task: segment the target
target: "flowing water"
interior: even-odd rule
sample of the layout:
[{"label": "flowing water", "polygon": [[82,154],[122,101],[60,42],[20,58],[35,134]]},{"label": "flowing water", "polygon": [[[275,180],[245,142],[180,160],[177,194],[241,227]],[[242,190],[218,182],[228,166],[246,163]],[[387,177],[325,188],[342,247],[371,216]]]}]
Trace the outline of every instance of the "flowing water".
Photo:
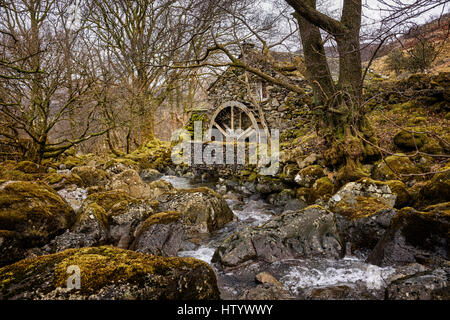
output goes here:
[{"label": "flowing water", "polygon": [[[316,259],[294,259],[279,261],[271,264],[263,263],[255,263],[241,268],[225,271],[211,262],[216,247],[226,238],[233,233],[249,225],[261,225],[270,219],[274,214],[275,208],[256,195],[241,200],[226,200],[238,220],[230,223],[221,230],[214,233],[209,238],[192,250],[179,252],[179,257],[193,257],[204,261],[210,264],[216,272],[220,289],[222,293],[222,298],[229,299],[237,299],[243,291],[256,286],[254,279],[255,274],[264,271],[269,272],[277,278],[291,295],[296,298],[311,298],[311,292],[327,289],[344,291],[349,289],[352,293],[345,296],[356,299],[382,299],[389,278],[395,274],[395,269],[390,267],[382,268],[368,264],[359,258],[353,257],[346,257],[340,260]],[[191,188],[201,186],[207,186],[215,189],[215,183],[211,182],[206,183],[196,182],[192,179],[180,177],[165,176],[161,179],[171,182],[176,188]]]}]

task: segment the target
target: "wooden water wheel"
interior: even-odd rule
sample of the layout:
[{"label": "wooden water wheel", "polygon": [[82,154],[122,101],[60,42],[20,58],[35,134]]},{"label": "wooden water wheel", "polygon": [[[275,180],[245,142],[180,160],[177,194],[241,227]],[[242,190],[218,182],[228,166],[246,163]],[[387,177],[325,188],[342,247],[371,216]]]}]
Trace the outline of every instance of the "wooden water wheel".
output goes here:
[{"label": "wooden water wheel", "polygon": [[257,139],[259,139],[259,123],[251,110],[243,104],[235,101],[230,101],[223,104],[218,108],[216,110],[211,118],[208,131],[208,137],[211,138],[213,129],[216,129],[223,135],[224,141],[243,141],[253,134],[256,134]]}]

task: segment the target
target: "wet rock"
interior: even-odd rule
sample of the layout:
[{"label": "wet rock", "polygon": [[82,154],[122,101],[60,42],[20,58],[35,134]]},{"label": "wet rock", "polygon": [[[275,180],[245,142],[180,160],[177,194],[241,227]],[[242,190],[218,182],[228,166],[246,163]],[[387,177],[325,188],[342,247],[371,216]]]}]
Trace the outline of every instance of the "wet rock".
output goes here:
[{"label": "wet rock", "polygon": [[295,182],[302,187],[311,188],[314,183],[317,180],[325,175],[324,172],[323,168],[319,165],[313,165],[305,168],[300,171],[295,177]]},{"label": "wet rock", "polygon": [[385,295],[387,300],[448,300],[450,297],[449,281],[450,275],[450,269],[438,269],[431,271],[420,272],[394,281],[387,287]]},{"label": "wet rock", "polygon": [[153,215],[149,218],[137,229],[134,243],[132,244],[131,249],[139,252],[162,256],[177,256],[184,234],[183,225],[180,212],[161,212]]},{"label": "wet rock", "polygon": [[283,289],[283,287],[269,283],[265,283],[257,286],[253,288],[245,290],[244,291],[239,299],[242,300],[290,300],[294,299],[287,290]]},{"label": "wet rock", "polygon": [[262,273],[258,273],[255,277],[255,281],[258,283],[263,284],[271,284],[282,287],[282,285],[273,275],[267,272],[260,272]]},{"label": "wet rock", "polygon": [[[202,299],[219,299],[219,293],[214,272],[207,264],[201,261],[189,258],[165,258],[109,247],[97,247],[95,248],[71,249],[58,253],[24,260],[0,269],[0,299],[31,299],[35,300],[56,299],[134,300],[177,299],[197,300]],[[81,284],[79,289],[71,289],[67,288],[69,266],[76,266],[80,270]]]},{"label": "wet rock", "polygon": [[156,199],[156,198],[164,193],[169,192],[173,192],[175,189],[170,182],[163,180],[158,180],[150,183],[149,182],[149,186],[151,190],[151,194],[150,198],[152,199]]},{"label": "wet rock", "polygon": [[208,188],[203,187],[194,189],[182,189],[164,193],[157,198],[159,204],[158,211],[175,211],[180,212],[185,219],[186,224],[189,228],[191,234],[200,233],[208,233],[220,229],[226,224],[234,219],[234,215],[221,195]]},{"label": "wet rock", "polygon": [[448,233],[450,229],[450,212],[438,207],[432,208],[430,212],[419,212],[412,208],[404,208],[395,216],[386,232],[367,259],[368,262],[380,266],[411,263],[415,262],[424,263],[433,263],[434,260],[444,259],[449,260],[449,242]]},{"label": "wet rock", "polygon": [[0,184],[0,230],[6,230],[17,232],[20,236],[23,244],[29,248],[46,244],[50,240],[72,225],[74,218],[74,213],[72,209],[55,191],[43,183],[35,182],[24,182],[10,181]]},{"label": "wet rock", "polygon": [[109,179],[108,174],[104,170],[98,169],[94,167],[88,166],[83,166],[79,167],[74,167],[71,171],[71,173],[76,175],[80,177],[83,182],[82,186],[86,188],[93,186],[104,186],[108,183]]},{"label": "wet rock", "polygon": [[294,212],[287,212],[279,216],[273,218],[266,223],[259,227],[249,227],[230,236],[217,248],[214,254],[213,262],[218,262],[224,266],[231,267],[240,265],[248,261],[257,260],[261,260],[267,262],[273,262],[281,259],[298,258],[303,258],[315,256],[334,258],[341,256],[341,242],[337,230],[334,215],[330,212],[318,206],[310,206],[309,208]]},{"label": "wet rock", "polygon": [[353,288],[352,288],[348,286],[342,285],[340,286],[336,286],[317,288],[312,289],[310,293],[308,298],[312,300],[345,300],[351,298],[352,294]]}]

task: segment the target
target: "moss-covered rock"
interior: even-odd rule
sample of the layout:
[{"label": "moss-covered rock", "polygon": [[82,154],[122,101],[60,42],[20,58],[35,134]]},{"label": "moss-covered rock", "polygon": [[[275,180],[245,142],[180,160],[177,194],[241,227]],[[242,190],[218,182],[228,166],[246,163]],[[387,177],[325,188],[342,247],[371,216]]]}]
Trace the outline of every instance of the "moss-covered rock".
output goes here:
[{"label": "moss-covered rock", "polygon": [[325,175],[324,172],[323,168],[319,165],[313,165],[307,167],[303,169],[297,174],[294,181],[302,187],[305,187],[310,188],[314,183],[317,179],[321,178]]},{"label": "moss-covered rock", "polygon": [[90,166],[83,166],[79,167],[76,167],[72,169],[72,173],[75,174],[81,178],[83,182],[83,186],[85,187],[98,186],[105,186],[108,182],[109,178],[107,174],[104,170],[98,169],[94,167]]},{"label": "moss-covered rock", "polygon": [[415,178],[414,174],[418,174],[421,173],[419,168],[410,160],[410,158],[402,154],[398,154],[387,157],[379,162],[374,168],[373,175],[374,179],[381,180],[400,180],[404,181],[411,180]]},{"label": "moss-covered rock", "polygon": [[419,193],[418,201],[417,206],[422,207],[429,205],[448,201],[450,192],[450,162],[445,167],[440,169],[441,173],[436,173],[431,180],[426,183],[422,188]]},{"label": "moss-covered rock", "polygon": [[45,177],[43,181],[45,182],[51,187],[56,190],[60,190],[72,185],[80,186],[84,185],[83,181],[77,174],[73,173],[51,173]]},{"label": "moss-covered rock", "polygon": [[323,177],[315,181],[311,189],[310,199],[310,203],[318,199],[326,197],[330,197],[333,193],[334,189],[334,185],[328,177]]},{"label": "moss-covered rock", "polygon": [[433,139],[428,139],[428,143],[427,141],[421,148],[420,146],[420,151],[427,154],[437,155],[441,155],[444,154],[444,150],[437,140]]},{"label": "moss-covered rock", "polygon": [[[94,248],[72,249],[58,253],[24,260],[0,269],[0,299],[66,299],[70,298],[87,299],[147,300],[164,299],[186,299],[190,300],[207,299],[219,299],[219,293],[214,272],[206,263],[190,258],[165,258],[109,247],[98,247]],[[80,289],[66,290],[69,277],[68,271],[70,266],[76,266],[80,272]]]},{"label": "moss-covered rock", "polygon": [[17,170],[26,173],[30,174],[41,173],[45,171],[45,169],[40,167],[38,164],[28,161],[21,161],[23,162],[19,162],[14,168],[14,170]]},{"label": "moss-covered rock", "polygon": [[418,133],[414,133],[407,131],[402,130],[397,133],[394,137],[394,144],[399,148],[406,151],[419,149],[424,146],[427,142],[427,136],[424,134]]},{"label": "moss-covered rock", "polygon": [[71,226],[74,218],[74,213],[71,207],[52,189],[47,185],[43,183],[33,182],[18,182],[11,181],[0,184],[0,229],[18,232],[28,247],[43,245],[52,238]]},{"label": "moss-covered rock", "polygon": [[402,181],[396,180],[388,180],[390,181],[386,181],[386,183],[389,187],[393,194],[397,196],[394,208],[401,208],[407,206],[411,203],[411,197],[408,191],[406,186]]}]

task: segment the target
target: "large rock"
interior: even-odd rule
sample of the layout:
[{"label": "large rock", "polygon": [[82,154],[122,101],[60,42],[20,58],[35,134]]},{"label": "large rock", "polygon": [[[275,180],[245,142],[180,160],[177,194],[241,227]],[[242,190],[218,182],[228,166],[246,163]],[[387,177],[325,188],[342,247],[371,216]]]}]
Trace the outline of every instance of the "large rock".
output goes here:
[{"label": "large rock", "polygon": [[445,269],[438,269],[431,271],[420,272],[409,276],[398,279],[389,284],[389,285],[386,289],[386,294],[385,296],[387,300],[450,300],[450,294],[449,282],[450,274],[450,266]]},{"label": "large rock", "polygon": [[412,208],[405,208],[400,211],[392,221],[390,226],[382,238],[367,259],[369,263],[381,266],[412,263],[412,262],[427,263],[434,263],[443,259],[449,260],[449,249],[450,211],[447,204],[447,209],[438,206],[430,208],[428,212],[419,212]]},{"label": "large rock", "polygon": [[213,262],[220,262],[223,266],[232,267],[240,265],[248,261],[257,260],[262,260],[268,262],[273,262],[281,259],[298,258],[307,258],[319,256],[329,258],[337,258],[341,256],[342,247],[340,238],[337,231],[336,222],[333,214],[319,206],[311,206],[302,210],[294,212],[287,212],[279,216],[273,218],[263,225],[259,227],[249,227],[230,236],[217,248],[214,254]]},{"label": "large rock", "polygon": [[346,248],[350,248],[353,251],[358,251],[362,252],[373,249],[384,234],[396,212],[392,207],[395,203],[396,197],[391,191],[388,185],[381,182],[368,179],[363,179],[356,182],[351,182],[346,185],[336,194],[329,200],[329,209],[336,214],[337,226],[342,235],[343,240],[346,244]]},{"label": "large rock", "polygon": [[158,211],[177,211],[184,217],[186,225],[190,227],[190,233],[208,233],[220,229],[226,224],[232,221],[235,216],[221,195],[208,188],[198,188],[196,189],[182,189],[164,193],[156,198],[159,203]]},{"label": "large rock", "polygon": [[63,234],[56,237],[45,249],[51,253],[63,251],[70,248],[76,248],[89,247],[106,244],[108,243],[109,233],[109,226],[105,209],[96,203],[92,203],[86,202],[78,214],[74,226]]},{"label": "large rock", "polygon": [[6,230],[16,232],[20,237],[21,242],[27,247],[41,246],[57,235],[61,233],[66,229],[70,227],[74,219],[74,213],[71,207],[52,189],[43,183],[33,182],[24,182],[11,181],[0,184],[0,230]]},{"label": "large rock", "polygon": [[351,199],[355,199],[357,197],[373,198],[378,200],[382,203],[389,207],[394,207],[396,200],[396,196],[391,191],[388,184],[378,181],[373,180],[368,178],[364,178],[355,182],[351,182],[342,187],[329,201],[330,207],[332,207],[341,201],[345,198]]},{"label": "large rock", "polygon": [[[219,299],[219,293],[214,272],[206,263],[192,258],[165,258],[109,247],[97,247],[95,248],[71,249],[59,253],[23,260],[12,265],[0,269],[0,299],[74,299],[129,300],[184,299],[188,300],[209,299]],[[71,275],[69,267],[73,266],[80,271],[80,289],[72,289],[66,287]]]},{"label": "large rock", "polygon": [[137,230],[135,240],[130,249],[140,252],[163,256],[176,256],[180,248],[184,234],[183,221],[181,214],[177,212],[164,212],[151,215]]}]

